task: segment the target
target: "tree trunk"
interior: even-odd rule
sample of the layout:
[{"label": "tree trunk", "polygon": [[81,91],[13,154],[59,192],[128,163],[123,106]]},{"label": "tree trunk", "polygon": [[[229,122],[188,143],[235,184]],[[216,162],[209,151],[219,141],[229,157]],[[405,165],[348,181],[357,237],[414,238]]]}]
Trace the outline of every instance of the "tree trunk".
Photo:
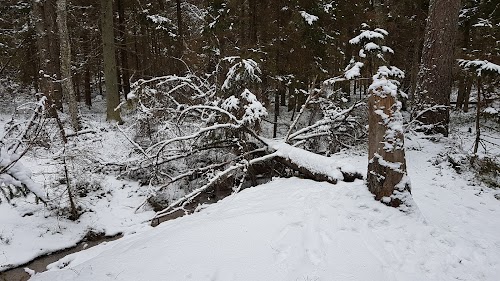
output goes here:
[{"label": "tree trunk", "polygon": [[49,55],[48,51],[49,47],[49,40],[47,35],[46,26],[44,18],[44,8],[47,3],[36,0],[33,0],[33,13],[36,32],[38,54],[39,60],[38,82],[40,91],[46,98],[46,107],[48,111],[48,115],[51,117],[55,117],[57,113],[56,108],[54,105],[54,84],[49,78],[51,73],[49,69]]},{"label": "tree trunk", "polygon": [[466,77],[465,82],[465,91],[463,101],[464,99],[463,110],[463,111],[467,113],[469,109],[469,103],[470,95],[472,88],[473,79],[470,77]]},{"label": "tree trunk", "polygon": [[465,85],[465,80],[466,78],[464,74],[460,74],[459,78],[458,79],[458,90],[456,104],[456,109],[460,109],[463,107],[465,95],[466,88]]},{"label": "tree trunk", "polygon": [[[469,80],[469,76],[465,74],[460,72],[458,80],[458,92],[456,104],[456,109],[461,109],[464,105],[467,89],[467,84]],[[464,58],[464,51],[468,50],[469,46],[470,32],[471,21],[469,20],[463,23],[464,29],[462,33],[463,38],[462,43],[462,48],[459,48],[458,54],[460,58]],[[467,98],[467,100],[470,96],[470,92]]]},{"label": "tree trunk", "polygon": [[57,0],[57,19],[59,35],[60,48],[61,73],[63,94],[68,103],[71,122],[71,124],[75,132],[80,130],[80,126],[78,112],[78,107],[73,86],[71,67],[71,48],[68,29],[67,26],[67,4],[66,0]]},{"label": "tree trunk", "polygon": [[[460,0],[431,0],[425,34],[424,44],[414,97],[415,97],[415,106],[413,112],[414,116],[420,115],[418,118],[422,125],[423,131],[427,134],[441,133],[445,136],[448,136],[450,98],[452,83],[452,67],[454,62],[454,58],[453,54],[455,37],[458,25],[458,17],[460,6]],[[437,106],[435,110],[430,110],[423,114],[419,115],[419,112],[434,106]]]},{"label": "tree trunk", "polygon": [[116,121],[122,124],[122,121],[118,107],[120,100],[118,91],[117,74],[117,67],[115,53],[113,22],[113,5],[112,0],[101,0],[101,17],[103,50],[104,72],[106,91],[107,115],[107,121]]},{"label": "tree trunk", "polygon": [[[55,0],[42,0],[43,6],[43,10],[44,14],[43,19],[45,26],[45,35],[48,41],[47,58],[48,59],[46,72],[45,74],[49,75],[53,81],[60,81],[61,79],[60,61],[59,46],[59,41],[56,23],[56,5]],[[52,83],[53,91],[52,98],[55,106],[57,110],[62,110],[62,87],[60,83]]]},{"label": "tree trunk", "polygon": [[409,182],[406,171],[406,164],[404,148],[404,138],[402,130],[403,122],[401,112],[401,103],[397,101],[395,97],[379,88],[375,91],[371,91],[368,101],[368,107],[369,111],[368,120],[369,124],[368,147],[368,156],[369,160],[367,178],[368,189],[375,195],[375,199],[380,201],[390,206],[397,207],[408,204],[407,198],[411,192]]},{"label": "tree trunk", "polygon": [[276,138],[277,136],[278,124],[278,119],[280,108],[280,91],[281,87],[277,87],[279,88],[274,92],[274,115],[273,134],[273,138]]},{"label": "tree trunk", "polygon": [[78,105],[81,101],[81,95],[80,86],[81,84],[80,75],[77,71],[75,74],[75,77],[73,85],[75,92],[75,97]]},{"label": "tree trunk", "polygon": [[91,84],[90,77],[91,79],[90,71],[90,67],[88,64],[85,68],[84,85],[84,93],[85,103],[88,108],[91,108],[92,104],[91,95]]},{"label": "tree trunk", "polygon": [[475,122],[476,128],[476,135],[473,153],[477,154],[479,146],[480,140],[480,123],[481,103],[481,77],[478,77],[477,86],[477,95],[476,114],[476,118]]},{"label": "tree trunk", "polygon": [[120,50],[121,70],[123,87],[123,91],[125,98],[130,91],[130,79],[127,46],[126,34],[125,17],[125,9],[123,0],[118,0],[117,2],[119,18],[119,23],[118,27],[120,39],[120,45],[119,52]]},{"label": "tree trunk", "polygon": [[[180,60],[183,56],[184,52],[184,41],[183,26],[182,15],[181,0],[176,0],[176,7],[177,29],[177,37],[178,35],[177,42],[177,56]],[[176,70],[179,75],[183,75],[182,74],[184,67],[183,63],[180,61],[176,61],[175,63],[177,66],[177,70]]]}]

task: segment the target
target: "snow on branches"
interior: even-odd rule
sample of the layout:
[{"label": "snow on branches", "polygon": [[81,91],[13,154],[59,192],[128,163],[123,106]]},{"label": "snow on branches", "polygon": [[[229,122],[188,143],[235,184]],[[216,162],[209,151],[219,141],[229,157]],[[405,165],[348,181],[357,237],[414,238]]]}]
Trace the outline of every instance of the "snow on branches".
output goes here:
[{"label": "snow on branches", "polygon": [[47,202],[47,197],[41,185],[32,180],[32,172],[22,164],[21,158],[30,150],[33,141],[37,138],[45,124],[45,113],[44,115],[46,97],[41,97],[40,101],[33,103],[27,103],[16,109],[27,109],[33,112],[27,122],[15,123],[8,122],[6,131],[0,139],[0,203],[2,202],[2,198],[9,202],[12,198],[20,196],[25,196],[30,192],[43,202]]},{"label": "snow on branches", "polygon": [[399,97],[407,97],[398,90],[399,83],[395,78],[404,78],[404,72],[397,67],[384,65],[386,61],[384,57],[384,53],[393,53],[392,49],[381,44],[388,34],[385,30],[377,28],[371,31],[365,24],[360,34],[349,41],[351,44],[360,45],[359,57],[367,62],[357,62],[353,59],[346,69],[344,76],[349,79],[361,76],[363,66],[369,67],[368,73],[372,75],[372,82],[369,88],[368,111],[369,133],[368,131],[369,148],[368,154],[369,160],[367,178],[368,189],[375,195],[375,199],[394,207],[398,207],[403,210],[408,210],[412,205],[409,180],[406,173],[406,164],[404,146],[402,107]]},{"label": "snow on branches", "polygon": [[489,73],[493,74],[500,75],[500,65],[495,64],[487,61],[485,60],[465,60],[462,59],[458,60],[459,65],[465,70],[468,71],[474,71],[478,77],[483,75],[483,73]]}]

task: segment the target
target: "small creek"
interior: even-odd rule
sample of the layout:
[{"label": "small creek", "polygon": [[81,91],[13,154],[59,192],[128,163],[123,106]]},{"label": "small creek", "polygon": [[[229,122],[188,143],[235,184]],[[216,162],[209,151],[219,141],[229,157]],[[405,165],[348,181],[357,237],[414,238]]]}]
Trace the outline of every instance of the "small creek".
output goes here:
[{"label": "small creek", "polygon": [[46,271],[47,265],[51,264],[68,255],[74,253],[87,249],[102,243],[115,240],[123,236],[120,234],[110,237],[92,233],[88,233],[84,239],[75,246],[70,248],[64,249],[38,257],[31,261],[27,263],[11,269],[1,272],[0,273],[0,281],[25,281],[29,279],[30,275],[24,271],[26,267],[35,271],[36,272],[41,272]]}]

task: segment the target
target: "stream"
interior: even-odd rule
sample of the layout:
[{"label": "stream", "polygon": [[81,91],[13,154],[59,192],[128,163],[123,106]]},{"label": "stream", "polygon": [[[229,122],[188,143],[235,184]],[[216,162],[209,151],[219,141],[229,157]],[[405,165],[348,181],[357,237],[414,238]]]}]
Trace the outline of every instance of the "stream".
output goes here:
[{"label": "stream", "polygon": [[112,241],[118,239],[123,236],[120,234],[113,236],[105,236],[101,234],[90,233],[85,236],[86,237],[75,246],[44,255],[38,257],[31,261],[27,263],[5,271],[0,272],[0,281],[25,281],[29,279],[30,275],[24,271],[26,267],[35,271],[36,272],[41,272],[46,271],[47,265],[51,264],[68,255],[74,253],[87,249],[102,243]]}]

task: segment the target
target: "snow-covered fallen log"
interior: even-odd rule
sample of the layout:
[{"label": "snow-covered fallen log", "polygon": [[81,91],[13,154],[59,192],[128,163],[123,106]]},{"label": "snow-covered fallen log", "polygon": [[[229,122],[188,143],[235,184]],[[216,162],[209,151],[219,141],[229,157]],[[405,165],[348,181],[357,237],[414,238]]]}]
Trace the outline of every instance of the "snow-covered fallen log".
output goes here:
[{"label": "snow-covered fallen log", "polygon": [[320,181],[326,181],[334,184],[338,181],[345,181],[349,182],[355,179],[362,179],[361,174],[348,164],[339,163],[331,158],[313,153],[300,148],[295,147],[283,142],[269,141],[268,142],[270,149],[274,150],[276,155],[275,160],[297,171],[309,179]]},{"label": "snow-covered fallen log", "polygon": [[210,179],[208,183],[194,190],[190,193],[172,203],[165,209],[157,213],[152,220],[156,220],[179,211],[189,212],[186,207],[195,198],[203,192],[218,184],[222,180],[226,178],[239,169],[246,169],[250,166],[259,163],[270,160],[274,160],[299,173],[301,177],[318,181],[323,181],[335,184],[339,181],[353,182],[356,179],[362,179],[362,175],[358,172],[350,165],[337,162],[331,158],[313,153],[300,148],[295,147],[284,142],[264,139],[261,139],[267,146],[266,154],[248,161],[240,162],[230,166]]}]

